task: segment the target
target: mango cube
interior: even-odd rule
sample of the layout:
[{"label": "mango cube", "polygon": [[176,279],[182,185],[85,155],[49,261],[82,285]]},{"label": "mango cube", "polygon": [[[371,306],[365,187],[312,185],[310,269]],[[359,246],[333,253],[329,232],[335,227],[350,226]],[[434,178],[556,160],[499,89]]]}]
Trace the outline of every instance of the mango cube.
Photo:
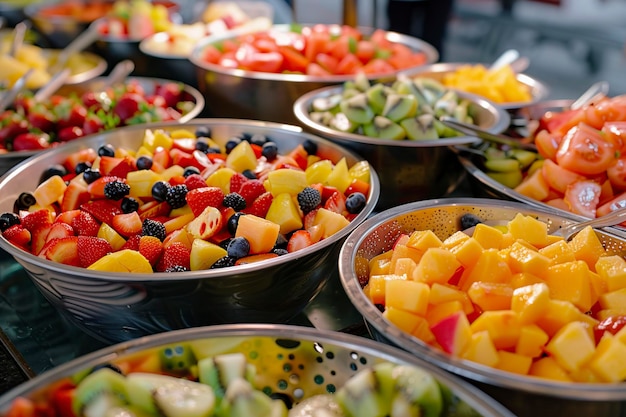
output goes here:
[{"label": "mango cube", "polygon": [[409,239],[406,245],[415,249],[419,250],[423,252],[430,248],[438,248],[442,246],[442,241],[430,230],[420,230],[418,231],[414,231],[409,237]]},{"label": "mango cube", "polygon": [[478,223],[475,227],[472,237],[484,248],[498,249],[502,248],[503,236],[503,232],[497,228],[487,225],[483,223]]},{"label": "mango cube", "polygon": [[557,362],[553,357],[547,356],[536,361],[530,366],[529,375],[542,378],[565,382],[572,382],[572,378],[568,374]]},{"label": "mango cube", "polygon": [[464,312],[463,305],[459,300],[453,300],[429,306],[426,312],[425,317],[429,324],[432,326],[436,324],[440,321],[447,317],[452,315],[458,312]]},{"label": "mango cube", "polygon": [[521,323],[517,314],[510,310],[500,310],[496,311],[485,311],[475,320],[470,325],[473,333],[487,331],[496,349],[505,349],[514,348],[518,341],[521,330]]},{"label": "mango cube", "polygon": [[478,331],[480,332],[473,333],[469,342],[466,348],[461,355],[465,359],[479,363],[488,366],[495,367],[499,360],[498,352],[492,340],[488,331]]},{"label": "mango cube", "polygon": [[536,325],[532,324],[522,326],[516,347],[515,348],[515,353],[533,358],[539,357],[543,352],[546,343],[548,342],[549,338],[548,334]]},{"label": "mango cube", "polygon": [[623,381],[626,377],[626,344],[622,343],[618,338],[614,337],[610,334],[605,334],[599,342],[594,355],[589,364],[590,369],[603,381],[615,383]]},{"label": "mango cube", "polygon": [[446,249],[433,247],[426,250],[419,262],[413,271],[412,279],[418,281],[429,283],[447,283],[461,265],[453,254]]},{"label": "mango cube", "polygon": [[498,353],[498,361],[496,367],[499,369],[506,371],[523,375],[526,375],[528,372],[532,363],[532,358],[527,356],[507,351],[501,350]]},{"label": "mango cube", "polygon": [[447,238],[442,242],[442,247],[446,249],[450,249],[464,242],[470,238],[470,236],[462,231],[457,231]]},{"label": "mango cube", "polygon": [[[322,237],[327,238],[338,232],[349,224],[349,220],[339,213],[323,208],[319,208],[315,214],[313,225],[321,225],[323,228]],[[297,212],[297,208],[294,202],[293,207]],[[298,221],[294,220],[294,224],[298,224]],[[282,226],[281,228],[281,234],[282,232]]]},{"label": "mango cube", "polygon": [[475,264],[470,270],[466,269],[467,274],[464,274],[459,282],[459,287],[466,292],[473,282],[482,281],[496,283],[506,283],[511,281],[512,273],[508,265],[498,253],[497,249],[485,249],[481,254]]},{"label": "mango cube", "polygon": [[383,275],[372,275],[370,278],[366,287],[367,288],[367,292],[372,303],[377,304],[384,305],[386,296],[386,280],[404,280],[407,278],[401,275],[385,274]]},{"label": "mango cube", "polygon": [[499,310],[505,310],[511,308],[511,300],[513,293],[513,289],[509,283],[492,283],[479,281],[473,283],[468,290],[467,294],[473,303],[477,305],[482,311]]},{"label": "mango cube", "polygon": [[573,250],[570,247],[564,240],[559,240],[543,248],[539,249],[539,253],[547,257],[551,260],[551,264],[557,264],[566,262],[570,262],[576,260]]},{"label": "mango cube", "polygon": [[515,242],[510,247],[510,251],[508,252],[509,264],[513,272],[527,272],[539,276],[551,265],[551,259],[537,251],[532,249],[525,245],[519,242]]},{"label": "mango cube", "polygon": [[250,246],[249,255],[270,252],[275,245],[280,231],[280,225],[266,219],[250,214],[239,217],[235,237],[243,237],[249,242]]},{"label": "mango cube", "polygon": [[412,334],[413,332],[425,319],[417,315],[407,311],[395,308],[386,308],[383,314],[385,318],[396,326],[403,331],[407,333]]},{"label": "mango cube", "polygon": [[561,367],[570,372],[576,371],[589,361],[593,355],[595,350],[595,342],[590,336],[585,323],[576,321],[567,324],[560,329],[552,338],[546,346],[546,351],[554,357]]},{"label": "mango cube", "polygon": [[606,255],[606,252],[600,240],[591,226],[588,226],[575,235],[568,243],[568,244],[574,253],[575,259],[585,261],[591,270],[595,271],[595,265],[599,258]]},{"label": "mango cube", "polygon": [[386,280],[385,301],[386,308],[392,307],[408,311],[421,316],[425,315],[428,304],[428,299],[430,288],[427,284],[409,280]]},{"label": "mango cube", "polygon": [[592,307],[591,298],[591,285],[589,273],[589,269],[586,263],[582,261],[574,261],[550,266],[545,272],[543,277],[550,290],[551,297],[555,299],[563,300],[571,302],[584,312],[588,311]]},{"label": "mango cube", "polygon": [[460,264],[466,267],[474,265],[483,252],[484,249],[476,239],[472,238],[467,239],[457,245],[453,246],[450,250],[456,257]]},{"label": "mango cube", "polygon": [[548,307],[550,299],[550,292],[548,286],[544,283],[538,283],[518,288],[514,290],[511,300],[511,310],[518,314],[519,319],[522,324],[531,324],[537,321],[544,313]]},{"label": "mango cube", "polygon": [[[285,192],[275,196],[272,201],[269,209],[266,215],[266,220],[274,223],[280,225],[280,233],[287,234],[295,230],[301,229],[303,225],[299,210],[292,198],[291,194]],[[316,215],[319,214],[319,209]]]},{"label": "mango cube", "polygon": [[521,239],[538,248],[547,247],[548,241],[547,224],[532,217],[518,213],[508,224],[509,232],[517,239]]},{"label": "mango cube", "polygon": [[462,311],[458,311],[441,320],[430,327],[431,331],[437,342],[442,348],[446,352],[456,356],[460,355],[464,351],[471,341],[472,335],[469,322],[466,315]]},{"label": "mango cube", "polygon": [[603,256],[598,259],[595,265],[595,270],[604,281],[606,284],[607,291],[614,291],[622,288],[626,288],[626,260],[622,257],[618,255],[612,255],[610,256]]},{"label": "mango cube", "polygon": [[602,309],[622,309],[626,307],[626,287],[621,289],[605,293],[600,296],[598,302]]}]

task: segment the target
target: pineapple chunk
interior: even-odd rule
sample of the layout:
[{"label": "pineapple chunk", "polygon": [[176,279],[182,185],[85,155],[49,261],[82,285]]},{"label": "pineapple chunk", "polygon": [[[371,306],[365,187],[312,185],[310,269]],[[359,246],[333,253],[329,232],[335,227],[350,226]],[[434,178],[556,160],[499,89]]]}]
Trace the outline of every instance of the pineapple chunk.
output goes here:
[{"label": "pineapple chunk", "polygon": [[328,178],[333,170],[333,164],[330,160],[326,159],[314,163],[307,167],[305,171],[305,175],[307,184],[317,184],[315,183],[325,184]]},{"label": "pineapple chunk", "polygon": [[333,235],[338,232],[344,228],[349,224],[349,220],[342,215],[338,213],[328,210],[324,208],[319,208],[316,213],[313,221],[313,225],[321,225],[323,228],[323,238],[327,238]]},{"label": "pineapple chunk", "polygon": [[266,215],[266,220],[267,220],[280,226],[280,233],[286,234],[298,229],[301,229],[303,225],[298,208],[292,198],[291,194],[287,193],[282,193],[275,196]]},{"label": "pineapple chunk", "polygon": [[209,269],[217,260],[227,255],[227,251],[218,245],[201,239],[194,239],[191,247],[190,260],[190,268],[192,271]]},{"label": "pineapple chunk", "polygon": [[332,186],[338,189],[342,193],[345,191],[352,181],[347,165],[345,158],[343,158],[338,162],[336,163],[326,181],[328,185]]},{"label": "pineapple chunk", "polygon": [[426,250],[419,262],[413,271],[412,279],[418,281],[425,282],[430,284],[435,282],[443,284],[448,282],[460,266],[460,264],[452,253],[445,249],[432,247]]},{"label": "pineapple chunk", "polygon": [[161,175],[151,170],[139,170],[137,171],[132,171],[127,174],[127,183],[130,187],[130,195],[134,197],[152,197],[152,188],[155,182],[164,179]]},{"label": "pineapple chunk", "polygon": [[272,171],[268,173],[268,183],[266,187],[272,194],[275,197],[284,193],[292,195],[296,195],[305,188],[308,186],[305,172],[293,169],[277,169],[279,170]]},{"label": "pineapple chunk", "polygon": [[97,237],[103,238],[109,242],[113,250],[116,251],[120,249],[127,241],[116,231],[112,227],[105,223],[102,223],[97,233]]},{"label": "pineapple chunk", "polygon": [[230,183],[231,177],[236,173],[232,168],[223,167],[212,173],[206,180],[207,186],[211,186],[220,188],[224,194],[230,193]]},{"label": "pineapple chunk", "polygon": [[257,165],[257,158],[249,142],[244,140],[234,147],[228,155],[226,159],[226,166],[237,172],[242,172],[246,170],[255,170]]},{"label": "pineapple chunk", "polygon": [[49,178],[39,185],[33,192],[33,196],[35,197],[37,204],[43,207],[48,206],[58,201],[63,195],[67,187],[65,182],[62,177],[56,175]]}]

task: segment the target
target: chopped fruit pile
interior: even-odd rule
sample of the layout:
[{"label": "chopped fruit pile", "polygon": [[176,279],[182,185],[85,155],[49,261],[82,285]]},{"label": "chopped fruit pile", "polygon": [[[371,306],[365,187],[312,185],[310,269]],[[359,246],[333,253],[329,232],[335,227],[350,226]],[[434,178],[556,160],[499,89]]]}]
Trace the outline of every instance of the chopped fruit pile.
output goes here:
[{"label": "chopped fruit pile", "polygon": [[441,138],[459,136],[458,132],[449,128],[438,120],[445,115],[466,123],[474,123],[470,101],[461,97],[453,90],[448,89],[435,80],[421,77],[411,78],[399,76],[393,84],[379,83],[371,83],[364,74],[358,74],[355,78],[344,83],[341,91],[325,96],[320,96],[313,99],[309,110],[309,118],[315,122],[340,132],[354,133],[376,138],[396,140],[433,140]]},{"label": "chopped fruit pile", "polygon": [[362,160],[349,168],[344,157],[335,163],[317,154],[317,144],[309,139],[285,154],[280,154],[276,143],[264,135],[243,133],[229,139],[223,148],[211,139],[208,127],[194,132],[181,128],[170,131],[160,129],[146,130],[140,149],[133,150],[104,145],[97,149],[88,148],[67,157],[63,165],[54,165],[43,173],[40,185],[31,193],[23,193],[15,203],[15,212],[0,215],[0,230],[9,242],[35,255],[64,264],[105,271],[146,273],[182,271],[224,267],[260,261],[302,249],[330,236],[342,229],[365,207],[369,189],[370,172],[368,163]]},{"label": "chopped fruit pile", "polygon": [[[231,352],[208,356],[191,342],[164,347],[148,353],[142,352],[131,360],[109,363],[97,368],[89,369],[55,383],[45,394],[39,393],[37,398],[18,397],[5,416],[22,416],[77,417],[81,416],[102,417],[115,415],[172,417],[191,416],[222,417],[273,417],[331,415],[335,417],[368,417],[392,415],[391,409],[402,409],[402,416],[419,415],[430,417],[442,417],[456,415],[461,411],[473,416],[475,411],[447,387],[441,384],[427,371],[412,365],[383,362],[361,367],[340,384],[322,393],[315,393],[315,390],[286,390],[274,379],[272,372],[242,352]],[[312,375],[307,366],[304,372],[288,372],[304,385],[310,380],[321,379],[320,375]],[[271,361],[281,364],[287,369],[297,369],[296,362],[285,354],[277,358],[270,357]],[[268,354],[263,352],[253,358],[267,358]],[[300,383],[289,382],[284,384],[299,386]],[[303,397],[293,393],[303,391]]]},{"label": "chopped fruit pile", "polygon": [[618,382],[626,380],[626,306],[626,261],[623,255],[608,253],[591,227],[584,229],[567,242],[563,238],[547,234],[547,225],[532,217],[518,214],[506,226],[492,226],[478,222],[471,234],[459,231],[443,240],[429,230],[420,230],[400,237],[392,249],[369,260],[369,280],[363,289],[371,301],[382,309],[384,317],[401,329],[436,348],[458,357],[509,372],[561,381],[591,383]]},{"label": "chopped fruit pile", "polygon": [[0,154],[12,151],[30,151],[47,149],[61,142],[65,142],[91,134],[125,125],[178,120],[193,109],[195,105],[191,96],[184,89],[184,84],[174,82],[156,83],[151,87],[146,87],[134,78],[124,84],[109,88],[104,91],[90,90],[81,94],[55,95],[46,101],[36,102],[32,93],[25,93],[17,98],[12,109],[0,114]]},{"label": "chopped fruit pile", "polygon": [[129,1],[115,1],[111,9],[104,18],[99,22],[98,29],[103,36],[121,39],[139,40],[147,37],[155,33],[167,30],[171,27],[172,22],[169,8],[176,5],[173,3],[157,2],[153,2],[145,0],[133,0]]},{"label": "chopped fruit pile", "polygon": [[236,36],[206,46],[199,57],[206,62],[229,68],[260,72],[300,74],[315,76],[346,75],[362,73],[382,75],[425,64],[427,59],[423,51],[415,51],[405,44],[388,41],[386,31],[379,29],[367,37],[359,29],[347,26],[317,24],[311,27],[301,27],[294,24],[289,31],[278,28]]}]

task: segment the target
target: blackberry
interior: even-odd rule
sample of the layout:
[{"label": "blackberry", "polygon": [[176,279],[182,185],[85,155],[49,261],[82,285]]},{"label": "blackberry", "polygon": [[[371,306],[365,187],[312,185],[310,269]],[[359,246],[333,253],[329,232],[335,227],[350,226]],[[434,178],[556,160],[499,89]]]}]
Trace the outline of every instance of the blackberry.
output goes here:
[{"label": "blackberry", "polygon": [[318,147],[316,143],[309,139],[306,139],[302,144],[308,155],[314,155],[317,153]]},{"label": "blackberry", "polygon": [[288,240],[286,236],[283,234],[279,233],[276,240],[274,247],[274,249],[280,248],[285,250],[288,243]]},{"label": "blackberry", "polygon": [[248,169],[247,169],[242,172],[242,173],[246,178],[251,179],[257,179],[257,177],[255,173],[252,170]]},{"label": "blackberry", "polygon": [[6,212],[1,215],[0,216],[0,231],[4,232],[6,230],[10,227],[14,225],[20,224],[20,218],[17,214],[9,212]]},{"label": "blackberry", "polygon": [[197,167],[193,166],[189,166],[185,168],[183,172],[183,177],[187,178],[188,177],[193,174],[200,174],[200,170]]},{"label": "blackberry", "polygon": [[22,192],[18,197],[15,202],[14,207],[14,211],[25,210],[26,210],[33,205],[36,204],[36,200],[33,194],[26,192]]},{"label": "blackberry", "polygon": [[83,177],[84,181],[88,184],[92,183],[101,177],[101,173],[100,173],[99,169],[91,168],[87,168],[83,173]]},{"label": "blackberry", "polygon": [[195,134],[195,136],[199,138],[200,137],[207,137],[207,138],[211,137],[211,128],[208,126],[200,126],[196,129]]},{"label": "blackberry", "polygon": [[109,199],[117,201],[120,200],[130,193],[130,185],[118,180],[110,182],[106,183],[104,187],[104,195]]},{"label": "blackberry", "polygon": [[168,189],[165,197],[165,201],[170,205],[172,209],[176,209],[182,207],[186,205],[186,196],[188,192],[187,186],[183,184],[172,186]]},{"label": "blackberry", "polygon": [[318,207],[322,201],[321,193],[317,189],[310,187],[305,187],[299,194],[298,192],[297,198],[300,208],[304,214],[306,214]]},{"label": "blackberry", "polygon": [[101,156],[105,156],[114,157],[115,155],[115,147],[112,147],[114,146],[110,144],[106,144],[101,146],[98,148],[98,155]]},{"label": "blackberry", "polygon": [[226,195],[223,200],[222,204],[226,207],[231,207],[236,211],[240,211],[246,208],[246,202],[243,196],[235,192],[233,192]]},{"label": "blackberry", "polygon": [[236,213],[229,217],[227,221],[227,229],[231,235],[231,237],[235,235],[238,224],[239,218],[245,213],[240,212],[236,212]]},{"label": "blackberry", "polygon": [[124,213],[131,213],[137,211],[139,208],[139,203],[135,198],[129,197],[124,197],[122,200],[121,204],[121,208]]},{"label": "blackberry", "polygon": [[42,183],[48,179],[56,175],[63,177],[64,176],[68,173],[66,168],[62,165],[58,164],[54,164],[47,169],[43,172],[40,178],[39,183]]},{"label": "blackberry", "polygon": [[234,136],[235,137],[232,137],[226,142],[225,147],[225,151],[228,155],[232,150],[232,149],[241,143],[242,139],[238,137]]},{"label": "blackberry", "polygon": [[211,269],[216,269],[221,268],[230,267],[235,265],[236,259],[229,256],[224,256],[216,261],[210,268]]},{"label": "blackberry", "polygon": [[285,255],[289,253],[287,250],[288,249],[280,248],[273,248],[271,252],[276,254],[280,256]]},{"label": "blackberry", "polygon": [[153,236],[157,238],[162,241],[166,238],[166,231],[165,227],[161,222],[150,219],[144,219],[142,226],[142,235],[147,236]]},{"label": "blackberry", "polygon": [[262,156],[264,156],[268,161],[272,161],[275,160],[278,155],[278,148],[276,143],[275,142],[267,141],[262,147]]},{"label": "blackberry", "polygon": [[348,196],[345,203],[347,211],[352,214],[356,214],[362,211],[366,204],[366,198],[364,194],[360,192],[354,192]]},{"label": "blackberry", "polygon": [[78,175],[82,173],[92,166],[93,165],[89,162],[84,161],[79,163],[78,163],[75,168],[75,173]]},{"label": "blackberry", "polygon": [[168,191],[171,186],[167,181],[162,180],[154,183],[152,187],[151,192],[152,196],[155,200],[160,202],[165,201],[166,197]]},{"label": "blackberry", "polygon": [[147,170],[151,169],[153,165],[153,161],[150,157],[143,155],[136,159],[136,166],[138,170]]},{"label": "blackberry", "polygon": [[232,239],[229,243],[226,250],[229,257],[232,257],[237,259],[244,257],[248,255],[250,250],[250,242],[244,237],[240,236]]},{"label": "blackberry", "polygon": [[174,265],[176,266],[171,266],[167,268],[164,272],[168,273],[179,272],[184,272],[189,270],[185,267],[181,265]]},{"label": "blackberry", "polygon": [[480,218],[475,215],[470,213],[467,213],[462,215],[459,221],[460,223],[460,230],[465,230],[475,226],[478,224],[483,222]]},{"label": "blackberry", "polygon": [[267,141],[268,143],[268,139],[265,135],[259,134],[253,134],[250,139],[249,142],[252,144],[258,145],[259,146],[263,146]]}]

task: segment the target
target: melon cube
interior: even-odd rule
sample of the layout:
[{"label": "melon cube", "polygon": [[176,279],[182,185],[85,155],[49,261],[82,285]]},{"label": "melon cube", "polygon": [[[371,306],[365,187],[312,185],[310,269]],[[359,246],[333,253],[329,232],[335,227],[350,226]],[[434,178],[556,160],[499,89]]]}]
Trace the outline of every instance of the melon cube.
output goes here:
[{"label": "melon cube", "polygon": [[319,208],[316,213],[313,221],[313,225],[319,225],[323,228],[322,237],[327,238],[337,233],[344,228],[349,224],[349,220],[341,214],[324,208]]},{"label": "melon cube", "polygon": [[183,166],[177,165],[172,165],[159,173],[160,176],[162,180],[168,181],[173,178],[183,176],[184,170]]},{"label": "melon cube", "polygon": [[588,226],[575,235],[568,243],[573,252],[576,259],[586,262],[589,267],[592,271],[595,271],[595,265],[599,258],[606,255],[606,252],[600,240],[591,226]]},{"label": "melon cube", "polygon": [[501,370],[518,374],[524,375],[528,374],[530,367],[532,363],[532,358],[527,356],[507,351],[500,350],[498,353],[498,361],[496,367]]},{"label": "melon cube", "polygon": [[386,308],[392,307],[408,311],[421,316],[425,315],[428,305],[428,299],[430,288],[427,284],[409,280],[399,280],[386,280],[385,301]]},{"label": "melon cube", "polygon": [[453,254],[446,249],[435,247],[431,247],[425,251],[419,262],[413,271],[412,279],[418,281],[429,283],[447,283],[461,265]]},{"label": "melon cube", "polygon": [[566,324],[555,334],[546,346],[546,350],[559,364],[563,368],[567,371],[572,372],[576,371],[592,358],[595,350],[595,342],[589,334],[587,324],[579,321],[575,321]]},{"label": "melon cube", "polygon": [[390,269],[393,270],[395,269],[398,259],[408,258],[413,260],[417,264],[420,260],[424,252],[410,247],[402,243],[398,243],[394,246],[390,260]]},{"label": "melon cube", "polygon": [[238,224],[236,230],[235,237],[243,237],[248,240],[250,246],[250,250],[249,254],[269,253],[275,245],[281,228],[279,225],[271,221],[251,214],[247,214],[239,217]]},{"label": "melon cube", "polygon": [[305,188],[307,187],[306,175],[304,171],[293,169],[278,169],[268,173],[266,189],[270,191],[274,197],[276,197],[284,193],[292,195],[296,195]]},{"label": "melon cube", "polygon": [[407,246],[418,250],[424,252],[430,248],[438,248],[442,246],[442,242],[435,234],[432,230],[419,230],[413,232],[409,237],[409,239],[406,244]]},{"label": "melon cube", "polygon": [[555,299],[569,301],[578,307],[581,311],[586,312],[591,308],[591,284],[589,274],[589,269],[586,263],[582,261],[574,261],[550,266],[545,272],[543,277],[550,290],[551,297]]},{"label": "melon cube", "polygon": [[367,285],[367,292],[370,299],[374,304],[384,305],[386,296],[386,280],[404,280],[407,278],[401,275],[385,274],[383,275],[371,275]]},{"label": "melon cube", "polygon": [[548,286],[544,283],[539,283],[517,288],[514,290],[511,300],[511,310],[517,314],[522,324],[531,324],[536,322],[544,313],[547,309],[550,301],[550,291]]},{"label": "melon cube", "polygon": [[475,227],[472,237],[484,248],[489,249],[498,249],[502,248],[503,239],[503,232],[497,228],[492,226],[487,225],[483,223],[478,223]]},{"label": "melon cube", "polygon": [[511,285],[507,283],[492,283],[479,281],[473,283],[469,288],[467,293],[472,302],[478,306],[482,311],[499,310],[511,309],[511,300],[513,293],[513,289]]},{"label": "melon cube", "polygon": [[534,362],[531,366],[528,374],[532,376],[553,380],[565,382],[572,382],[572,378],[568,374],[557,362],[554,358],[547,356]]},{"label": "melon cube", "polygon": [[605,281],[607,290],[612,291],[617,290],[622,288],[626,288],[626,260],[622,257],[618,255],[611,255],[609,256],[603,256],[598,259],[595,265],[595,269],[601,278]]},{"label": "melon cube", "polygon": [[451,301],[458,301],[461,303],[463,311],[468,315],[475,311],[474,306],[467,293],[461,291],[454,286],[436,283],[432,283],[429,299],[430,305],[435,305]]},{"label": "melon cube", "polygon": [[527,272],[538,276],[542,276],[542,274],[551,263],[551,259],[537,251],[528,247],[529,246],[523,244],[518,241],[512,244],[508,253],[509,264],[513,272]]},{"label": "melon cube", "polygon": [[509,232],[517,239],[521,239],[538,248],[546,247],[548,241],[547,224],[532,217],[518,213],[508,224]]},{"label": "melon cube", "polygon": [[418,316],[417,324],[411,334],[426,343],[431,344],[435,342],[435,337],[430,329],[430,325],[426,319],[420,316]]},{"label": "melon cube", "polygon": [[38,205],[43,207],[48,206],[58,201],[62,198],[67,186],[63,178],[57,175],[54,175],[38,185],[36,189],[32,193]]},{"label": "melon cube", "polygon": [[181,243],[187,248],[191,250],[195,237],[185,228],[172,231],[172,232],[167,235],[163,242],[163,246],[164,248],[170,245],[175,242]]},{"label": "melon cube", "polygon": [[227,255],[227,251],[218,245],[201,239],[194,239],[191,246],[190,259],[190,268],[192,271],[209,269],[217,260]]},{"label": "melon cube", "polygon": [[456,257],[460,264],[465,267],[469,267],[475,264],[483,252],[484,249],[476,239],[472,238],[468,238],[468,239],[451,248],[450,250]]},{"label": "melon cube", "polygon": [[472,334],[469,321],[466,316],[462,311],[458,311],[433,324],[430,329],[437,342],[445,352],[449,353],[455,356],[460,355],[466,348],[469,344],[472,338]]},{"label": "melon cube", "polygon": [[541,356],[543,354],[544,348],[549,339],[548,334],[535,324],[528,325],[523,325],[521,328],[517,344],[515,348],[515,353],[529,357],[534,358]]},{"label": "melon cube", "polygon": [[539,249],[539,253],[547,257],[551,260],[551,264],[557,264],[566,262],[570,262],[576,260],[573,250],[570,247],[564,240],[559,240],[543,248]]},{"label": "melon cube", "polygon": [[496,349],[510,349],[515,347],[518,341],[521,330],[521,323],[517,314],[510,310],[500,310],[496,311],[488,311],[484,312],[470,324],[471,329],[474,334],[483,331],[487,331]]},{"label": "melon cube", "polygon": [[471,338],[465,349],[460,356],[465,359],[479,363],[488,366],[494,367],[498,363],[499,357],[498,352],[492,340],[488,331],[479,331],[471,335]]},{"label": "melon cube", "polygon": [[[299,210],[292,198],[291,194],[287,193],[282,193],[275,196],[272,201],[266,216],[267,220],[276,224],[279,225],[280,233],[287,234],[295,230],[301,229],[303,225]],[[317,215],[320,211],[323,209],[319,209]]]}]

